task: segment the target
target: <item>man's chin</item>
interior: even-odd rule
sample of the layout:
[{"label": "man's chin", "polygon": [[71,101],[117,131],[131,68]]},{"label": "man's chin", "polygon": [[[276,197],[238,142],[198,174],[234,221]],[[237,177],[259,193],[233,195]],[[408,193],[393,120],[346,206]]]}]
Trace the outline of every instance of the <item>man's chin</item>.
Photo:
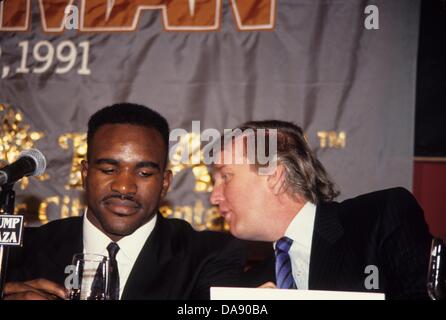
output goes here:
[{"label": "man's chin", "polygon": [[132,234],[137,228],[136,226],[129,226],[128,224],[114,223],[107,223],[107,224],[103,226],[104,231],[110,236],[117,237],[121,237],[121,238]]},{"label": "man's chin", "polygon": [[229,230],[231,234],[235,237],[241,239],[248,240],[250,239],[245,239],[244,237],[244,233],[238,229],[235,225],[230,225],[230,230]]}]

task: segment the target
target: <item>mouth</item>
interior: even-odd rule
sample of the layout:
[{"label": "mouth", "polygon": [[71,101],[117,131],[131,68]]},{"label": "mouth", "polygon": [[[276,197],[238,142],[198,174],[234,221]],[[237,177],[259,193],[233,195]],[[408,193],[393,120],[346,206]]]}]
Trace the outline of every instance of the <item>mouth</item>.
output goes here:
[{"label": "mouth", "polygon": [[104,201],[103,200],[103,205],[111,212],[120,216],[127,216],[131,215],[135,213],[139,210],[141,206],[137,203],[135,201],[129,200],[123,200],[119,198],[109,198]]},{"label": "mouth", "polygon": [[227,221],[229,221],[231,216],[231,213],[228,209],[227,211],[221,210],[220,213],[223,218]]}]

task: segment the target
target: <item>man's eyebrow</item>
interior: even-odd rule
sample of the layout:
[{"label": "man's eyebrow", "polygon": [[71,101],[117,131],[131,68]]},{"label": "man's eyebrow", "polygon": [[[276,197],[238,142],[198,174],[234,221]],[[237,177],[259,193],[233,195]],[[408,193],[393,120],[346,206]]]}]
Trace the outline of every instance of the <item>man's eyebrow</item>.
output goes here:
[{"label": "man's eyebrow", "polygon": [[157,169],[159,171],[161,170],[160,165],[152,161],[141,161],[143,162],[139,162],[136,166],[137,169],[142,168],[150,168]]},{"label": "man's eyebrow", "polygon": [[119,165],[119,162],[116,160],[108,158],[99,158],[101,159],[97,159],[95,162],[96,165],[107,164],[116,166]]},{"label": "man's eyebrow", "polygon": [[223,164],[216,164],[211,167],[211,176],[213,176],[219,172],[219,171],[225,167],[225,165]]},{"label": "man's eyebrow", "polygon": [[[136,167],[137,169],[144,168],[153,168],[159,171],[160,171],[160,166],[156,163],[152,161],[143,161],[138,163],[137,163]],[[95,162],[96,165],[108,164],[110,165],[117,166],[119,165],[119,161],[115,160],[116,159],[104,158],[99,158],[101,159],[97,159]]]}]

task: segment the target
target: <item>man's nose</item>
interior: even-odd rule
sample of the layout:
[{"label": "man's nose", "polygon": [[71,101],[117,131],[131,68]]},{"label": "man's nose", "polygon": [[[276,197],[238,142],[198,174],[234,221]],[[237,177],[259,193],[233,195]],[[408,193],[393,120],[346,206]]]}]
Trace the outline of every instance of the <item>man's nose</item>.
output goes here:
[{"label": "man's nose", "polygon": [[135,179],[135,177],[130,172],[126,171],[121,171],[116,177],[112,183],[111,186],[112,191],[127,195],[135,195],[137,191],[137,185]]},{"label": "man's nose", "polygon": [[224,199],[223,186],[220,184],[216,184],[215,186],[214,184],[213,190],[210,197],[210,200],[213,205],[219,205]]}]

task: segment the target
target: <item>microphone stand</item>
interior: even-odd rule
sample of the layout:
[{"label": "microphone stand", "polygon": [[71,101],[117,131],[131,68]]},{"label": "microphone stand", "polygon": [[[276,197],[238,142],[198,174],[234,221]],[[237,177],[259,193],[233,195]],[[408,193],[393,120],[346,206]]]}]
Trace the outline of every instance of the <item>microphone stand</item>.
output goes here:
[{"label": "microphone stand", "polygon": [[[3,185],[0,193],[0,215],[9,214],[14,214],[15,198],[15,192],[13,189],[14,184],[7,184]],[[8,260],[9,251],[9,247],[4,245],[0,245],[0,299],[4,298],[3,297],[3,292],[6,279],[6,272]]]}]

